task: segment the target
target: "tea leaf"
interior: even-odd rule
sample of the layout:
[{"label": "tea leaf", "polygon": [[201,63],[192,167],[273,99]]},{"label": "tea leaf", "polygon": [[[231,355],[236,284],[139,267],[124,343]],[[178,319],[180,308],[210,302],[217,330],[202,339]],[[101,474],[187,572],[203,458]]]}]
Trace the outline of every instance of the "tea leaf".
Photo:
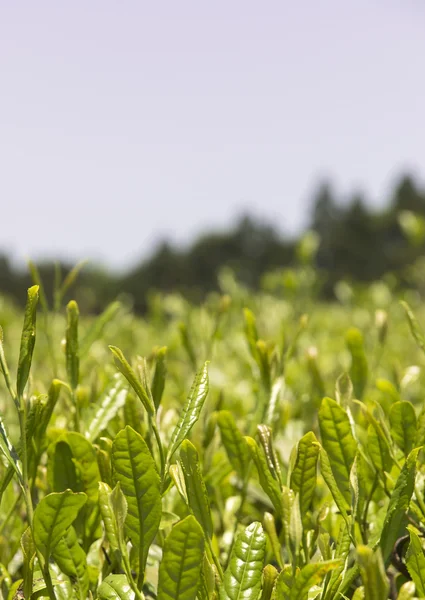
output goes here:
[{"label": "tea leaf", "polygon": [[391,431],[394,441],[405,454],[407,456],[412,449],[415,440],[417,423],[414,409],[411,403],[406,401],[399,401],[391,406],[389,415],[391,426]]},{"label": "tea leaf", "polygon": [[222,586],[220,590],[220,600],[235,600],[243,598],[247,599],[256,600],[261,590],[261,577],[264,564],[266,541],[266,537],[259,522],[254,522],[243,531],[237,538],[231,553],[229,564],[225,572]]},{"label": "tea leaf", "polygon": [[133,544],[138,551],[139,563],[139,582],[145,568],[149,548],[158,530],[161,518],[162,508],[160,488],[160,480],[156,465],[148,448],[142,437],[128,425],[124,430],[120,431],[113,441],[112,454],[112,461],[116,481],[119,482],[128,504],[128,511],[126,521],[126,531]]},{"label": "tea leaf", "polygon": [[71,526],[64,537],[59,541],[53,550],[53,557],[56,562],[63,573],[76,581],[78,588],[78,596],[81,600],[85,600],[87,596],[89,585],[89,581],[87,568],[86,555],[78,542],[77,536],[74,528]]},{"label": "tea leaf", "polygon": [[107,323],[113,319],[121,309],[122,304],[118,301],[114,301],[108,305],[102,313],[95,319],[83,338],[80,344],[80,357],[84,357],[88,352],[95,341],[99,339]]},{"label": "tea leaf", "polygon": [[203,563],[204,547],[204,534],[200,526],[194,517],[190,515],[175,525],[165,541],[162,560],[159,569],[158,600],[195,600],[200,583],[201,569]]},{"label": "tea leaf", "polygon": [[23,395],[24,391],[29,376],[34,348],[36,339],[36,312],[39,296],[39,286],[35,285],[28,289],[27,300],[24,317],[24,322],[22,331],[17,374],[17,394],[20,399]]},{"label": "tea leaf", "polygon": [[203,529],[205,535],[212,539],[213,528],[208,497],[207,491],[199,462],[198,454],[193,444],[188,440],[184,440],[181,446],[180,455],[180,460],[182,469],[184,476],[189,506],[193,512],[195,517]]},{"label": "tea leaf", "polygon": [[264,568],[263,573],[263,582],[261,600],[271,600],[275,584],[277,578],[279,573],[275,567],[269,564]]},{"label": "tea leaf", "polygon": [[379,548],[375,551],[366,546],[360,545],[357,549],[357,559],[360,567],[360,571],[363,582],[364,590],[364,596],[365,600],[387,600],[389,593],[389,583],[386,574],[383,560],[381,552]]},{"label": "tea leaf", "polygon": [[105,529],[106,535],[112,550],[116,551],[120,550],[122,544],[124,527],[127,515],[128,504],[118,482],[113,491],[105,482],[99,482],[99,506]]},{"label": "tea leaf", "polygon": [[76,389],[79,383],[79,356],[78,333],[79,310],[76,302],[72,300],[67,304],[67,318],[66,341],[66,366],[68,379],[72,390]]},{"label": "tea leaf", "polygon": [[155,370],[152,383],[152,395],[155,407],[157,410],[160,405],[164,390],[167,372],[167,364],[166,360],[167,352],[167,347],[162,347],[156,352],[155,357]]},{"label": "tea leaf", "polygon": [[246,436],[245,438],[252,457],[256,466],[261,486],[272,502],[279,517],[283,515],[282,496],[282,491],[278,481],[273,477],[263,451],[259,447],[253,438]]},{"label": "tea leaf", "polygon": [[148,414],[152,416],[155,414],[155,408],[153,402],[137,377],[134,371],[124,356],[121,350],[114,346],[109,346],[110,349],[114,356],[116,366],[124,376],[132,387],[141,401]]},{"label": "tea leaf", "polygon": [[87,496],[83,493],[73,493],[70,489],[60,493],[52,493],[44,497],[37,506],[34,512],[34,522],[33,533],[36,546],[47,561],[51,553],[63,537],[76,518],[80,510],[87,501]]},{"label": "tea leaf", "polygon": [[98,600],[135,600],[135,594],[132,590],[125,575],[118,574],[120,575],[109,575],[103,580],[98,589],[98,594],[97,596]]},{"label": "tea leaf", "polygon": [[351,359],[350,378],[352,382],[356,398],[361,399],[363,395],[367,382],[368,376],[368,365],[363,343],[363,335],[357,328],[351,328],[346,335],[346,342],[351,355]]},{"label": "tea leaf", "polygon": [[95,414],[91,417],[90,422],[85,434],[86,438],[93,443],[107,427],[109,423],[116,415],[120,408],[121,408],[125,405],[127,394],[127,390],[123,389],[121,382],[116,379],[105,395],[101,403],[96,408]]},{"label": "tea leaf", "polygon": [[410,542],[409,546],[407,550],[405,559],[407,568],[416,587],[416,592],[419,597],[425,597],[425,557],[423,548],[420,540],[413,528],[409,526]]},{"label": "tea leaf", "polygon": [[209,387],[208,372],[207,363],[205,363],[202,369],[197,373],[187,400],[181,411],[181,416],[172,434],[167,456],[168,465],[175,452],[186,437],[198,419],[207,395]]},{"label": "tea leaf", "polygon": [[420,448],[416,448],[410,452],[402,469],[398,478],[390,499],[383,526],[380,543],[384,560],[386,562],[392,551],[395,542],[399,536],[400,528],[406,517],[406,512],[408,509],[413,492],[416,472],[416,463]]},{"label": "tea leaf", "polygon": [[420,349],[425,353],[425,338],[422,330],[412,310],[407,302],[401,301],[400,303],[405,311],[411,333]]},{"label": "tea leaf", "polygon": [[247,471],[251,459],[248,445],[237,427],[232,414],[228,411],[219,411],[217,418],[217,422],[221,433],[221,439],[226,451],[229,461],[241,479]]},{"label": "tea leaf", "polygon": [[340,512],[347,524],[349,524],[348,513],[350,506],[340,490],[334,477],[328,455],[324,449],[320,447],[320,461],[321,473],[327,485]]},{"label": "tea leaf", "polygon": [[349,486],[350,473],[354,460],[357,448],[351,429],[351,425],[346,411],[335,401],[329,398],[324,398],[319,411],[319,421],[322,444],[329,457],[331,468],[337,484],[348,505],[351,503],[351,494]]},{"label": "tea leaf", "polygon": [[311,563],[303,567],[299,573],[296,576],[289,595],[289,600],[303,600],[307,599],[310,589],[315,585],[319,584],[323,578],[327,573],[340,566],[342,562],[340,559],[336,559],[319,563]]},{"label": "tea leaf", "polygon": [[319,453],[319,447],[317,444],[317,440],[313,432],[309,432],[302,437],[298,444],[295,466],[291,475],[291,487],[294,492],[299,495],[300,508],[303,524],[306,525],[307,515],[310,508],[316,486],[316,478],[317,464]]}]

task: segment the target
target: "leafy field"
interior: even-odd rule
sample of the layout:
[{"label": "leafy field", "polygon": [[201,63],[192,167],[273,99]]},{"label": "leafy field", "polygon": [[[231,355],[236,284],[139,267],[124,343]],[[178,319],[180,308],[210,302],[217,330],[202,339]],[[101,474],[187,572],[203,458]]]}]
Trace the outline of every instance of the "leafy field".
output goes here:
[{"label": "leafy field", "polygon": [[3,329],[0,358],[3,377],[0,386],[0,599],[34,598],[200,600],[334,599],[349,598],[373,600],[425,598],[425,472],[421,447],[425,443],[424,362],[425,341],[415,317],[425,325],[425,314],[414,291],[404,294],[410,305],[402,305],[388,280],[356,291],[341,283],[334,305],[314,301],[315,275],[308,265],[295,272],[289,271],[265,278],[263,292],[253,295],[225,272],[220,279],[221,294],[211,294],[202,307],[193,306],[177,295],[150,297],[147,318],[134,318],[126,300],[112,304],[98,318],[84,318],[73,300],[63,306],[69,281],[58,291],[51,311],[41,287],[30,288],[25,317],[4,299],[0,299],[0,321]]}]

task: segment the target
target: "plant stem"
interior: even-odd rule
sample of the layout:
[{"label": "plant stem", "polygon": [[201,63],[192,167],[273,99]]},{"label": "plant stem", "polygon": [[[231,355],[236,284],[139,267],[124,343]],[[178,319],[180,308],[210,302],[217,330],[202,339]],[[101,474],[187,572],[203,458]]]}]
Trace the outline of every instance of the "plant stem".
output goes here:
[{"label": "plant stem", "polygon": [[[23,482],[23,486],[24,498],[26,503],[28,520],[31,531],[33,535],[33,517],[34,513],[31,494],[28,477],[28,455],[26,431],[26,418],[27,414],[26,403],[22,395],[19,399],[19,411],[18,409],[21,438],[21,445],[22,453],[21,458],[22,462]],[[38,549],[36,547],[36,552],[39,563],[43,573],[43,577],[45,581],[50,600],[56,600],[54,589],[50,574],[48,563],[42,556]]]},{"label": "plant stem", "polygon": [[56,600],[56,597],[53,584],[50,573],[49,569],[49,565],[48,561],[46,561],[43,570],[43,576],[49,596],[50,600]]},{"label": "plant stem", "polygon": [[211,555],[211,557],[215,565],[221,581],[223,580],[224,576],[223,570],[220,563],[218,558],[215,553],[212,547],[211,539],[207,536],[206,536],[208,548]]},{"label": "plant stem", "polygon": [[75,389],[72,389],[72,402],[75,409],[75,428],[76,432],[80,433],[80,416],[78,400],[77,394]]},{"label": "plant stem", "polygon": [[125,572],[130,585],[135,594],[136,598],[139,600],[145,600],[143,593],[139,590],[137,585],[132,576],[131,571],[131,567],[129,561],[128,556],[126,551],[121,551],[123,562]]},{"label": "plant stem", "polygon": [[165,459],[163,447],[159,432],[157,426],[157,425],[153,419],[151,421],[152,428],[157,442],[157,444],[160,457],[161,469],[161,479],[162,483],[164,482],[165,472]]},{"label": "plant stem", "polygon": [[368,538],[368,534],[367,530],[368,526],[367,520],[369,508],[370,503],[372,499],[378,483],[378,477],[375,473],[374,481],[364,507],[361,523],[359,523],[363,542],[365,544],[367,544]]}]

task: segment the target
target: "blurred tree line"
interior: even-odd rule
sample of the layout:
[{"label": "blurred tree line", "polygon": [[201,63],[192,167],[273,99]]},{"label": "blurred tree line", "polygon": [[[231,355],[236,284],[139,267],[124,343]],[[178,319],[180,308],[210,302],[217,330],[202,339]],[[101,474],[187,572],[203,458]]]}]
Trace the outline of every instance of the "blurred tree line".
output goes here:
[{"label": "blurred tree line", "polygon": [[[258,287],[264,274],[274,270],[296,266],[299,257],[297,251],[300,239],[287,239],[272,225],[244,216],[230,231],[203,234],[184,250],[165,242],[159,245],[151,256],[126,273],[115,275],[90,264],[79,273],[78,299],[84,310],[98,312],[117,296],[125,294],[131,297],[137,312],[145,312],[150,291],[180,291],[195,301],[201,300],[206,293],[218,288],[217,275],[223,267],[231,268],[239,280],[253,289]],[[396,185],[383,208],[373,210],[362,196],[356,195],[344,202],[337,198],[330,184],[321,185],[312,201],[309,229],[316,232],[320,241],[314,260],[322,282],[321,293],[324,298],[332,298],[335,284],[342,279],[353,282],[369,282],[380,278],[389,273],[395,274],[402,285],[409,283],[405,275],[406,269],[425,253],[425,232],[418,225],[421,221],[409,220],[409,216],[425,217],[425,191],[419,188],[413,177],[404,175]],[[5,254],[0,259],[0,291],[21,303],[25,300],[26,289],[32,282],[30,273],[14,268]],[[41,263],[37,267],[48,297],[52,305],[56,280],[63,279],[71,272],[72,265]]]}]

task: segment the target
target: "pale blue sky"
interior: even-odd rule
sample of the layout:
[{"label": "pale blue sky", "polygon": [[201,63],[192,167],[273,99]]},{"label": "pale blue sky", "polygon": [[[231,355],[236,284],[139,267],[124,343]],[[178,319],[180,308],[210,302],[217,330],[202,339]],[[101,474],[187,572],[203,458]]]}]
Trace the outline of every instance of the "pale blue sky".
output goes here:
[{"label": "pale blue sky", "polygon": [[55,0],[0,0],[0,148],[1,248],[10,250],[15,258],[30,256],[91,257],[117,267],[135,262],[164,237],[184,243],[202,230],[226,226],[246,207],[292,232],[303,225],[312,191],[320,178],[330,176],[341,195],[360,188],[378,205],[396,176],[406,168],[425,176],[425,2],[421,0],[256,0],[74,0],[66,2]]}]

